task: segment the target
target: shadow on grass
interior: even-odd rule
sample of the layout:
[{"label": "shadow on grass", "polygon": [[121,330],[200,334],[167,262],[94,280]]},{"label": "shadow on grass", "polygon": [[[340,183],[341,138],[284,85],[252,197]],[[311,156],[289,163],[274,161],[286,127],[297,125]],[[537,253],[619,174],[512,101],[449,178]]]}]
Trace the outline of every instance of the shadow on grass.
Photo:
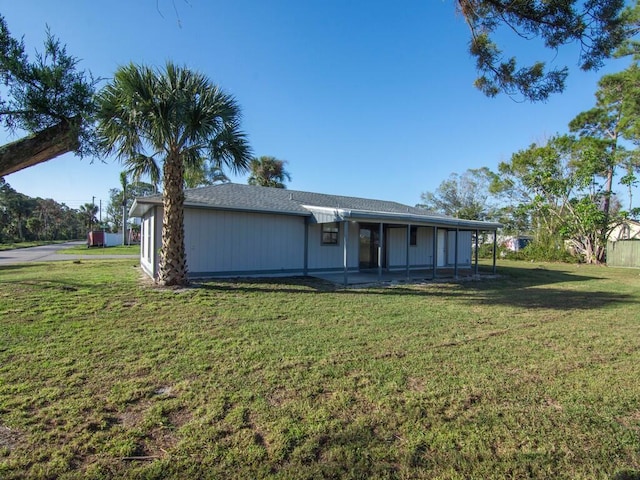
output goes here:
[{"label": "shadow on grass", "polygon": [[[24,263],[22,264],[18,264],[0,265],[0,272],[4,271],[25,270],[32,266],[28,264]],[[41,264],[37,264],[35,263],[32,265],[37,265],[41,266]]]},{"label": "shadow on grass", "polygon": [[[87,266],[92,267],[99,263],[112,261],[117,262],[124,260],[133,260],[125,258],[103,259],[102,260],[90,258],[91,259],[76,259],[62,260],[54,262],[29,262],[6,265],[0,265],[0,286],[5,285],[15,286],[22,285],[27,285],[31,287],[39,287],[42,289],[49,289],[53,287],[58,287],[66,291],[70,291],[85,288],[96,288],[101,286],[105,282],[101,282],[98,277],[85,276],[88,280],[80,279],[75,275],[71,269],[79,265],[85,264]],[[50,276],[43,274],[43,267],[45,268],[53,263],[58,267],[65,267],[65,274],[60,275]],[[27,276],[31,275],[31,278],[21,278],[19,279],[3,277],[2,272],[13,272]],[[138,267],[138,262],[133,262],[131,266]],[[35,270],[36,275],[32,275]]]},{"label": "shadow on grass", "polygon": [[640,480],[640,471],[636,470],[623,470],[613,475],[612,480]]},{"label": "shadow on grass", "polygon": [[[479,280],[465,280],[455,281],[451,278],[439,278],[434,282],[424,282],[420,284],[369,285],[359,288],[347,288],[328,281],[310,277],[266,278],[243,278],[194,281],[192,285],[194,291],[259,293],[272,294],[317,294],[413,296],[444,298],[470,305],[502,305],[533,309],[576,310],[588,310],[602,308],[616,304],[636,304],[638,300],[635,296],[608,290],[594,289],[592,285],[587,286],[585,282],[598,282],[601,277],[577,272],[575,267],[564,269],[556,266],[548,269],[543,266],[522,268],[501,266],[498,270],[499,276],[485,275]],[[100,283],[96,281],[78,281],[71,272],[68,278],[49,279],[41,278],[23,281],[31,286],[38,285],[43,289],[58,288],[69,291],[86,287],[94,288]],[[0,266],[0,271],[15,271],[42,268],[42,263],[25,264]],[[19,285],[20,281],[5,280],[0,283]]]},{"label": "shadow on grass", "polygon": [[[408,285],[370,285],[360,288],[346,288],[324,280],[308,277],[248,279],[239,278],[226,280],[204,281],[194,283],[199,288],[212,291],[240,291],[248,293],[311,293],[315,294],[329,293],[355,295],[373,295],[447,297],[471,305],[505,305],[531,309],[586,310],[601,308],[614,304],[637,303],[637,298],[631,295],[618,293],[612,291],[575,288],[570,285],[580,282],[598,281],[600,277],[584,275],[562,270],[548,270],[544,268],[529,268],[501,267],[498,272],[499,277],[491,277],[470,281],[455,281],[451,278],[439,278],[436,282]],[[555,284],[566,284],[568,288],[548,287]]]}]

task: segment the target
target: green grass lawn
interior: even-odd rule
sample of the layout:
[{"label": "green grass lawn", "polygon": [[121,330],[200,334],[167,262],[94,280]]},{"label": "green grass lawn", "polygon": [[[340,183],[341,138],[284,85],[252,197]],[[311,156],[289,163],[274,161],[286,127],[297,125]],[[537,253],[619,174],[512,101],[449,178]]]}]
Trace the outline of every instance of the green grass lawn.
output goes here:
[{"label": "green grass lawn", "polygon": [[93,247],[89,248],[85,245],[80,245],[60,250],[56,253],[78,255],[140,255],[140,244],[135,245],[125,245],[105,247]]},{"label": "green grass lawn", "polygon": [[597,267],[499,262],[500,279],[473,282],[343,290],[312,280],[205,282],[188,289],[163,291],[142,281],[135,260],[64,262],[0,267],[0,478],[458,478],[593,478],[640,479],[640,271]]}]

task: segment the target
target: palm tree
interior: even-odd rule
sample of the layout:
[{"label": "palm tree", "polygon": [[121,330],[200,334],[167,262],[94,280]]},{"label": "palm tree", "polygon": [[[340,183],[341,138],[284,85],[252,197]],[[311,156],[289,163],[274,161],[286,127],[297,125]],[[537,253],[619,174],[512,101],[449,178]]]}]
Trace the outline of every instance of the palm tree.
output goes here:
[{"label": "palm tree", "polygon": [[224,172],[223,167],[210,162],[209,166],[204,160],[202,164],[185,170],[184,184],[186,188],[194,188],[204,186],[213,185],[221,183],[228,183],[231,181]]},{"label": "palm tree", "polygon": [[268,187],[272,187],[286,189],[284,181],[291,181],[291,177],[284,167],[287,162],[271,156],[260,156],[262,157],[252,159],[250,164],[251,174],[248,180],[248,185],[256,185]]},{"label": "palm tree", "polygon": [[239,130],[240,110],[234,98],[212,83],[206,76],[169,62],[163,71],[133,64],[121,67],[116,72],[114,78],[98,95],[98,134],[106,154],[115,154],[134,174],[149,173],[159,175],[159,162],[162,162],[163,210],[162,244],[157,282],[163,286],[188,284],[184,234],[184,170],[203,164],[203,158],[239,173],[247,170],[251,157],[251,152],[245,134]]},{"label": "palm tree", "polygon": [[96,216],[99,210],[98,206],[93,203],[86,203],[81,205],[79,209],[81,215],[84,220],[87,230],[91,232],[93,224],[98,222]]}]

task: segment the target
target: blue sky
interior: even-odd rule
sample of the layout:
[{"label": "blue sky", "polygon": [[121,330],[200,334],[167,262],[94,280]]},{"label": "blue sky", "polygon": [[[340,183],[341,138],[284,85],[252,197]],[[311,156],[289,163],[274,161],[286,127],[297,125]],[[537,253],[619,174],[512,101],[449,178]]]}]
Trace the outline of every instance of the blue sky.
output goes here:
[{"label": "blue sky", "polygon": [[[46,25],[80,61],[80,67],[108,81],[118,66],[131,62],[161,67],[168,59],[200,71],[235,96],[243,111],[243,125],[256,155],[270,155],[287,161],[292,178],[291,189],[392,200],[411,205],[418,203],[422,192],[432,191],[452,173],[485,166],[493,169],[515,152],[559,132],[566,132],[568,122],[578,113],[593,106],[596,83],[602,74],[624,68],[620,62],[611,62],[597,73],[579,72],[575,48],[553,53],[538,48],[534,42],[509,43],[519,58],[539,59],[572,68],[566,92],[540,104],[520,103],[505,96],[488,99],[473,87],[475,76],[474,62],[467,52],[468,29],[450,0],[344,2],[338,0],[282,1],[234,0],[111,0],[107,3],[84,0],[49,1],[0,0],[0,10],[14,36],[23,36],[30,56],[42,46]],[[28,195],[51,198],[75,208],[94,199],[106,208],[109,188],[119,187],[119,173],[123,167],[113,159],[80,159],[70,154],[4,177],[15,189]],[[0,131],[0,142],[17,139]],[[234,177],[235,182],[246,183],[245,177]]]}]

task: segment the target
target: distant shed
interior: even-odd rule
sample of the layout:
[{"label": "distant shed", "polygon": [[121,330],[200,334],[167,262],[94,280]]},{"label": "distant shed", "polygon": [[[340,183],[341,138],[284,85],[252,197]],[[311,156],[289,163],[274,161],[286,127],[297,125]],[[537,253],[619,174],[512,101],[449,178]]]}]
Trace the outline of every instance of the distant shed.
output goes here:
[{"label": "distant shed", "polygon": [[640,222],[628,218],[614,226],[611,230],[608,237],[606,262],[608,266],[617,267],[621,267],[640,268]]},{"label": "distant shed", "polygon": [[613,267],[617,267],[640,268],[640,239],[634,240],[622,240],[607,243],[607,265]]}]

